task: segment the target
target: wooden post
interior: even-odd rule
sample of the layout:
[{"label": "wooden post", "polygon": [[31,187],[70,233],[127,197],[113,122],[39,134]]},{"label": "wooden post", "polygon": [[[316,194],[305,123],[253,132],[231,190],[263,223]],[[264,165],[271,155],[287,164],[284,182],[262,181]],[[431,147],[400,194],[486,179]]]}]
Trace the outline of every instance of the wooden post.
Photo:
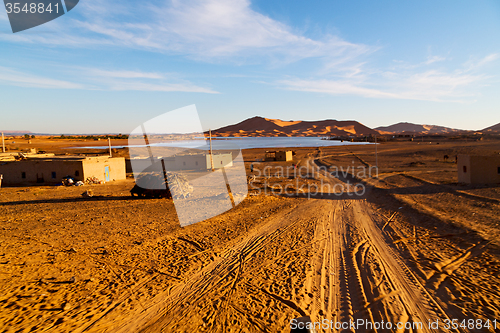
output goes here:
[{"label": "wooden post", "polygon": [[211,170],[214,171],[213,155],[212,146],[212,142],[211,129],[209,129],[209,135],[210,151],[210,158],[211,166]]},{"label": "wooden post", "polygon": [[144,124],[141,124],[141,127],[146,146],[148,149],[149,156],[151,161],[151,164],[153,164],[155,163],[155,159],[152,153],[152,151],[151,147],[149,143],[148,137],[146,133],[146,131],[144,127]]},{"label": "wooden post", "polygon": [[111,146],[110,138],[108,137],[109,152],[109,157],[112,157],[112,153]]},{"label": "wooden post", "polygon": [[4,134],[2,131],[2,152],[5,153],[5,145],[4,138]]}]

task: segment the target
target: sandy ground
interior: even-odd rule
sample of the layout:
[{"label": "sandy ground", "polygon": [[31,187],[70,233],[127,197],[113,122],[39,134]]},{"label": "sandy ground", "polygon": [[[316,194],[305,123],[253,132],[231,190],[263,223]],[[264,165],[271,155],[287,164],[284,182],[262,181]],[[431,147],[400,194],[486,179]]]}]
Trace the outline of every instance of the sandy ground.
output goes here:
[{"label": "sandy ground", "polygon": [[[338,173],[336,178],[319,168],[334,167],[359,171],[375,164],[374,147],[299,148],[294,162],[258,162],[264,155],[262,148],[244,152],[248,175],[251,163],[257,176],[249,186],[249,196],[237,207],[219,216],[183,228],[179,225],[172,200],[132,198],[129,193],[133,180],[83,187],[13,187],[0,189],[0,332],[289,332],[292,318],[309,316],[315,321],[347,322],[351,321],[423,323],[422,327],[410,329],[321,329],[317,331],[374,332],[495,332],[494,320],[500,320],[500,243],[500,185],[467,186],[456,183],[455,153],[500,152],[500,141],[427,143],[405,142],[381,144],[378,148],[379,177],[353,177],[352,172]],[[445,322],[458,319],[457,330],[445,329]],[[83,198],[80,193],[90,188],[95,192],[94,198]],[[490,328],[479,327],[477,320],[488,321]],[[291,174],[282,174],[279,170],[292,170],[295,163],[299,166]],[[429,328],[428,322],[437,320],[440,328]]]}]

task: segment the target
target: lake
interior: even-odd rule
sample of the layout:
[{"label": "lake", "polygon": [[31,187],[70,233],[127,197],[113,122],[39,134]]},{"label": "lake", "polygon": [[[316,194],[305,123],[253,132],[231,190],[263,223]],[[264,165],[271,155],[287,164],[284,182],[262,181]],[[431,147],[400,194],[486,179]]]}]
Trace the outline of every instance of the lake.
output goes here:
[{"label": "lake", "polygon": [[[367,142],[342,142],[334,140],[323,140],[319,137],[246,137],[242,138],[238,137],[229,137],[227,138],[213,138],[212,143],[215,149],[232,149],[237,148],[241,149],[262,148],[281,148],[304,147],[324,147],[331,146],[354,145],[372,144]],[[151,146],[178,147],[187,148],[208,149],[209,145],[208,140],[201,139],[189,140],[177,140],[151,144]],[[85,147],[75,147],[73,148],[98,149],[107,149],[107,146],[89,146]],[[112,148],[124,148],[128,146],[112,146]],[[142,146],[134,146],[138,147]]]}]

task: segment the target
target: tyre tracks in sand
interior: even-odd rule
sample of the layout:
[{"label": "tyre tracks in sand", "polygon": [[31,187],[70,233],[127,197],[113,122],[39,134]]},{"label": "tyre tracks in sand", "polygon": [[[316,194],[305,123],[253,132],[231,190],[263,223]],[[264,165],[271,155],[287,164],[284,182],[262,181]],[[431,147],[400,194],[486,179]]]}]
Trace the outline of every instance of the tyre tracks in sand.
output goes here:
[{"label": "tyre tracks in sand", "polygon": [[[307,273],[304,292],[307,296],[300,305],[311,318],[313,322],[328,322],[318,331],[334,332],[338,331],[353,332],[446,332],[442,324],[443,319],[450,319],[445,312],[399,255],[394,247],[390,246],[376,220],[378,216],[373,213],[365,198],[360,197],[356,199],[324,200],[326,216],[316,224],[313,244],[310,259],[310,268]],[[335,328],[335,323],[361,322],[370,324],[362,326],[351,325],[344,329]],[[441,326],[437,329],[429,327],[429,322],[434,322],[437,318]],[[369,323],[387,323],[378,329]],[[389,329],[388,322],[393,326]]]},{"label": "tyre tracks in sand", "polygon": [[[213,261],[191,276],[176,284],[143,305],[144,310],[137,314],[134,319],[119,327],[114,328],[113,332],[183,332],[188,331],[221,332],[246,331],[253,332],[274,332],[279,327],[286,327],[285,320],[307,314],[300,307],[296,299],[298,295],[289,294],[303,277],[295,266],[298,252],[303,254],[298,256],[306,263],[309,244],[314,224],[323,216],[322,203],[316,200],[304,200],[301,204],[273,215],[257,228],[225,249],[217,260]],[[278,279],[269,279],[270,275],[280,275]],[[309,240],[306,236],[308,229],[310,234]]]},{"label": "tyre tracks in sand", "polygon": [[[375,221],[365,200],[340,200],[327,202],[330,207],[328,217],[316,225],[314,240],[322,240],[314,243],[310,260],[310,269],[307,274],[304,293],[309,296],[300,305],[311,318],[313,322],[329,322],[322,329],[327,332],[343,331],[348,332],[441,332],[446,331],[442,326],[436,330],[429,327],[429,321],[449,319],[443,310],[393,248],[389,246]],[[361,322],[365,323],[390,323],[395,327],[388,329],[386,324],[379,330],[369,324],[337,330],[334,323]],[[400,330],[396,327],[396,323],[403,323]]]},{"label": "tyre tracks in sand", "polygon": [[[315,322],[329,321],[328,327],[316,327],[317,331],[334,332],[446,332],[442,325],[442,319],[449,319],[443,310],[387,239],[379,226],[383,224],[373,212],[365,197],[354,196],[349,198],[324,195],[319,199],[298,199],[296,206],[279,211],[269,217],[260,225],[225,247],[215,259],[142,305],[142,309],[134,314],[133,318],[115,326],[112,332],[266,332],[289,331],[291,319],[307,315]],[[359,323],[362,319],[365,326],[349,326],[344,329],[335,329],[335,323]],[[441,322],[439,329],[430,328],[428,323],[437,319]],[[383,329],[377,329],[375,323],[387,323]],[[397,323],[410,323],[407,327],[397,328]],[[393,328],[388,329],[387,322],[392,324]]]}]

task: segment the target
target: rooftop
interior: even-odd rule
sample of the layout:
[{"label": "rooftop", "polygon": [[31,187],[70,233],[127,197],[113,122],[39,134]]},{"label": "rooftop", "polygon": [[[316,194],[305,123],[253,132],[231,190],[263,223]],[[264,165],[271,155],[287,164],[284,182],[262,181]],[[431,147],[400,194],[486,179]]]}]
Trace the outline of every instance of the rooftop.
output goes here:
[{"label": "rooftop", "polygon": [[104,160],[112,158],[119,158],[121,157],[98,156],[89,156],[69,155],[65,155],[57,156],[53,154],[23,154],[24,158],[19,159],[20,155],[18,153],[12,154],[6,156],[0,155],[0,161],[16,161],[20,162],[25,161],[73,161],[86,160],[90,161],[95,160]]}]

